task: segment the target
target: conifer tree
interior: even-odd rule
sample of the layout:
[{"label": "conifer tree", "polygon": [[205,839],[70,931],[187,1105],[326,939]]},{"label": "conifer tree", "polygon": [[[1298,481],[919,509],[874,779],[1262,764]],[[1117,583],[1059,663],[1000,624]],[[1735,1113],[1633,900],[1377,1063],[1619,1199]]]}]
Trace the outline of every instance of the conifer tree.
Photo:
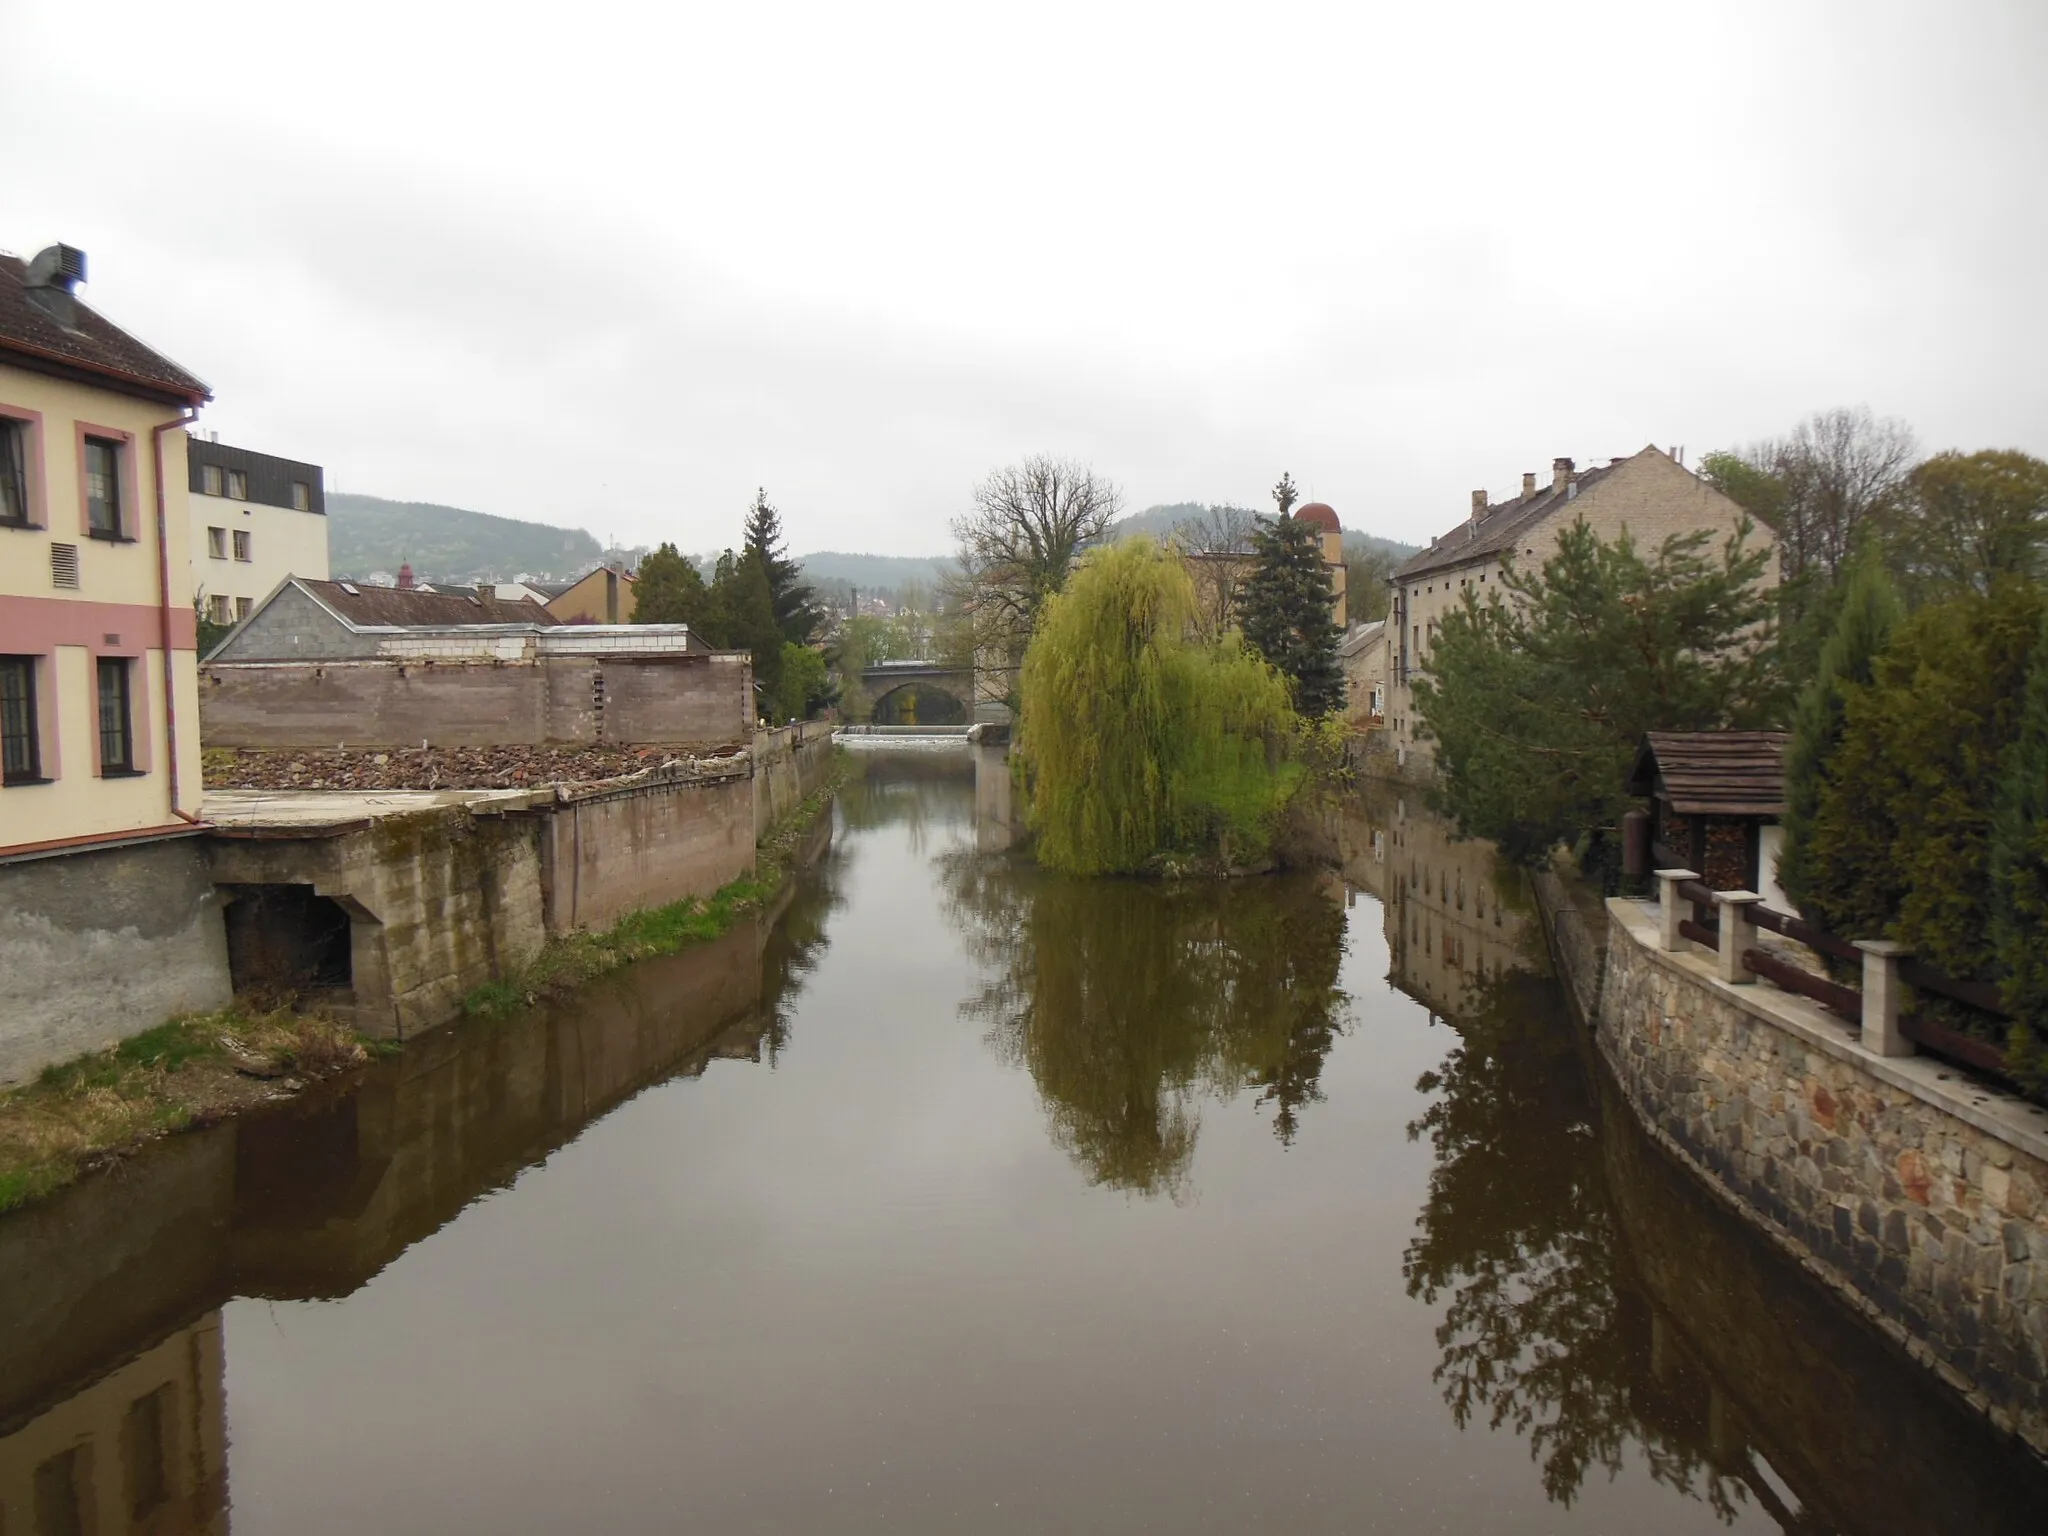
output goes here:
[{"label": "conifer tree", "polygon": [[1815,818],[1829,779],[1829,762],[1843,734],[1846,688],[1870,686],[1877,661],[1904,612],[1874,552],[1866,550],[1852,565],[1832,634],[1822,647],[1817,672],[1799,699],[1787,752],[1785,833],[1778,878],[1789,896],[1803,908],[1816,897]]},{"label": "conifer tree", "polygon": [[[1345,682],[1338,654],[1340,635],[1333,616],[1334,589],[1316,528],[1286,515],[1261,525],[1253,534],[1255,565],[1239,596],[1243,633],[1250,646],[1290,681],[1297,712],[1308,718],[1322,718],[1343,707]],[[1291,484],[1284,479],[1276,494],[1292,491]]]},{"label": "conifer tree", "polygon": [[641,560],[635,578],[633,620],[637,623],[682,623],[700,629],[706,610],[708,590],[693,561],[679,553],[675,544],[665,542]]},{"label": "conifer tree", "polygon": [[709,642],[724,649],[749,651],[762,714],[773,711],[781,697],[784,639],[775,619],[772,598],[765,570],[750,549],[736,556],[730,549],[721,555],[705,605],[706,615],[701,631]]},{"label": "conifer tree", "polygon": [[2006,1068],[2022,1085],[2038,1091],[2048,1087],[2048,615],[2044,615],[2040,634],[2030,654],[2018,734],[2005,755],[1991,835],[1991,895],[1992,939],[2005,1002],[2013,1017],[2006,1044]]},{"label": "conifer tree", "polygon": [[757,561],[767,581],[776,623],[784,638],[795,645],[807,645],[814,637],[822,619],[813,588],[801,580],[801,566],[786,555],[778,510],[765,499],[765,488],[758,488],[755,503],[749,508],[743,527],[743,549]]}]

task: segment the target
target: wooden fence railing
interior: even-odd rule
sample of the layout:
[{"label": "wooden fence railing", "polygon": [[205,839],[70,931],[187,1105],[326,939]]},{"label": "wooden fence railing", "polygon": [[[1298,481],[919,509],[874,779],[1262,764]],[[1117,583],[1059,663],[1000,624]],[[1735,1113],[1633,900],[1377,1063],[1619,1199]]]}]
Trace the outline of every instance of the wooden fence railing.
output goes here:
[{"label": "wooden fence railing", "polygon": [[[1883,1054],[1905,1054],[1916,1046],[1974,1072],[2005,1078],[2002,1046],[1925,1013],[1900,1010],[1901,982],[1919,995],[1948,999],[2001,1024],[2010,1020],[1996,986],[1952,977],[1886,944],[1859,944],[1816,927],[1793,915],[1765,906],[1754,892],[1713,892],[1690,869],[1659,869],[1661,901],[1691,909],[1666,926],[1667,948],[1673,938],[1689,939],[1718,953],[1733,947],[1733,955],[1722,955],[1723,979],[1745,980],[1760,977],[1783,989],[1812,999],[1860,1029],[1866,1041]],[[1752,929],[1769,929],[1822,955],[1863,966],[1866,987],[1860,990],[1811,971],[1752,943]]]}]

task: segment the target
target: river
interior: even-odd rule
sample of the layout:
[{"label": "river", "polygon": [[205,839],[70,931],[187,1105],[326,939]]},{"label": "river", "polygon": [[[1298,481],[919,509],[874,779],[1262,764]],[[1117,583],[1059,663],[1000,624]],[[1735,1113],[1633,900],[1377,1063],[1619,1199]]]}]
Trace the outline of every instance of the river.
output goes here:
[{"label": "river", "polygon": [[1552,982],[1521,881],[1390,793],[1368,793],[1329,821],[1335,872],[1192,887],[1060,880],[1002,853],[965,757],[876,758],[836,805],[832,842],[772,917],[513,1021],[435,1033],[344,1090],[178,1139],[0,1224],[0,1531],[311,1532],[1956,1531],[1991,1535],[2048,1530],[2044,1474],[1693,1188],[1620,1111]]}]

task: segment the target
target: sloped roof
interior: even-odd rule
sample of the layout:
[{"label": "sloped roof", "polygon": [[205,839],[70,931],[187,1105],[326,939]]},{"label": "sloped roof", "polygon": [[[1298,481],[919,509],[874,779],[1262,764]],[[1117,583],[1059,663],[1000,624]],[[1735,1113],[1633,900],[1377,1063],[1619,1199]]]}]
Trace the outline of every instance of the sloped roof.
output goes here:
[{"label": "sloped roof", "polygon": [[1489,507],[1484,519],[1469,519],[1398,567],[1390,579],[1396,583],[1442,569],[1500,553],[1515,546],[1522,530],[1610,474],[1619,465],[1611,464],[1578,472],[1563,492],[1553,483],[1541,488],[1526,501],[1518,497]]},{"label": "sloped roof", "polygon": [[1346,657],[1356,655],[1367,649],[1381,638],[1385,630],[1386,621],[1382,619],[1362,623],[1354,627],[1344,636],[1339,645],[1339,654]]},{"label": "sloped roof", "polygon": [[1772,731],[1647,732],[1627,789],[1631,795],[1661,795],[1681,815],[1780,816],[1785,811],[1784,757],[1788,733]]},{"label": "sloped roof", "polygon": [[465,592],[432,592],[300,578],[298,584],[338,616],[355,626],[430,626],[516,624],[552,626],[562,621],[542,606],[527,600],[502,600],[489,593],[480,596]]},{"label": "sloped roof", "polygon": [[11,255],[0,255],[0,353],[26,366],[51,366],[95,377],[110,388],[151,398],[196,405],[211,399],[211,390],[201,380],[75,299],[77,327],[68,329],[30,300],[26,280],[29,264]]}]

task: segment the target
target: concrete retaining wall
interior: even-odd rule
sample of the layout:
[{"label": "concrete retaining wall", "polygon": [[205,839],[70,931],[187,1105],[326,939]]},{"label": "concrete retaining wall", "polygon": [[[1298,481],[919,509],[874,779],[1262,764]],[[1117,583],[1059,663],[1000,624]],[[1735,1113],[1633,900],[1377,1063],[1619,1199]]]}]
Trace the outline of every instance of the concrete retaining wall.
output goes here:
[{"label": "concrete retaining wall", "polygon": [[460,806],[379,818],[362,830],[284,840],[218,838],[213,845],[213,878],[222,884],[308,884],[346,909],[351,917],[352,994],[326,1000],[329,1006],[367,1034],[401,1039],[442,1022],[457,1013],[464,995],[532,956],[545,939],[540,822],[528,817],[477,818]]},{"label": "concrete retaining wall", "polygon": [[201,669],[201,732],[208,746],[271,749],[432,745],[438,747],[576,744],[724,744],[746,739],[752,726],[751,668],[746,655],[629,656],[578,654],[518,662],[406,662],[391,660],[211,664]]},{"label": "concrete retaining wall", "polygon": [[757,733],[754,738],[754,829],[756,840],[766,835],[769,828],[827,780],[833,747],[830,726],[813,722]]},{"label": "concrete retaining wall", "polygon": [[1841,1022],[1803,998],[1761,985],[1735,986],[1716,981],[1707,951],[1661,952],[1652,906],[1618,899],[1607,902],[1610,922],[1597,1040],[1634,1112],[1662,1143],[1823,1280],[1856,1301],[1888,1333],[2001,1425],[2048,1455],[2048,1113],[1988,1092],[1926,1058],[1884,1058],[1867,1051]]},{"label": "concrete retaining wall", "polygon": [[180,838],[122,848],[79,852],[0,865],[0,1084],[30,1079],[46,1065],[67,1060],[162,1024],[173,1013],[221,1008],[231,997],[224,926],[199,840]]},{"label": "concrete retaining wall", "polygon": [[552,934],[580,928],[606,927],[633,911],[665,905],[690,896],[706,896],[754,868],[755,840],[754,780],[742,775],[708,782],[685,779],[580,794],[559,804],[547,818],[543,842],[547,929]]}]

